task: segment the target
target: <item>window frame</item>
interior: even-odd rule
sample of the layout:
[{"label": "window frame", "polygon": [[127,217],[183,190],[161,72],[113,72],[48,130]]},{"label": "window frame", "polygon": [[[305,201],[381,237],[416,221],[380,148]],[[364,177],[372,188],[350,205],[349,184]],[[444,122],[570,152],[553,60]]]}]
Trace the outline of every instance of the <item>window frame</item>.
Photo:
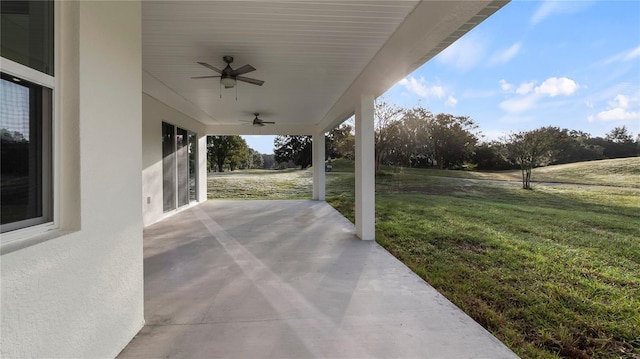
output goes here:
[{"label": "window frame", "polygon": [[43,178],[43,186],[48,188],[49,194],[42,193],[44,198],[45,194],[51,203],[49,207],[51,212],[49,221],[42,223],[9,230],[0,236],[0,245],[5,246],[6,244],[28,239],[59,229],[59,213],[60,203],[59,178],[60,165],[59,105],[59,95],[57,90],[60,73],[60,55],[59,51],[60,37],[60,6],[54,6],[54,33],[53,42],[54,76],[39,71],[9,59],[0,56],[0,71],[43,87],[48,88],[51,92],[50,117],[49,134],[43,132],[43,145],[47,145],[51,150],[48,163],[43,163],[43,169],[47,170],[49,178]]},{"label": "window frame", "polygon": [[[33,175],[36,177],[29,179],[37,182],[38,201],[37,206],[41,210],[41,215],[27,218],[7,223],[1,225],[3,233],[8,233],[12,231],[51,222],[53,213],[52,212],[52,146],[51,128],[52,124],[52,91],[50,88],[30,82],[27,84],[27,80],[8,73],[2,72],[2,81],[13,83],[17,86],[26,88],[29,93],[29,101],[30,111],[35,110],[30,107],[34,105],[38,107],[36,113],[30,116],[29,122],[30,151],[35,150],[33,154],[37,158],[35,165],[37,169]],[[31,99],[34,87],[39,88],[40,95],[34,99]],[[31,126],[36,126],[35,131]],[[31,122],[35,119],[35,123]]]}]

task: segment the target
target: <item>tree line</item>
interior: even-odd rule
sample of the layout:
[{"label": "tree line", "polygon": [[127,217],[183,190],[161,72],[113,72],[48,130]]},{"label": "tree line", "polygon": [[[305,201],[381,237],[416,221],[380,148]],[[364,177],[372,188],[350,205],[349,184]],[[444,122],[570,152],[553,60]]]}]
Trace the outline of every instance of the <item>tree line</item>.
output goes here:
[{"label": "tree line", "polygon": [[[603,137],[594,137],[586,132],[551,126],[542,127],[534,130],[512,133],[496,141],[482,141],[483,136],[474,120],[467,116],[459,116],[443,113],[435,114],[422,107],[403,108],[383,100],[375,103],[375,168],[378,173],[383,165],[421,168],[494,170],[521,169],[523,174],[523,187],[530,188],[531,169],[540,166],[613,158],[640,156],[640,134],[634,139],[633,134],[624,126],[615,128]],[[302,170],[312,164],[312,141],[310,136],[276,136],[274,143],[274,155],[270,159],[249,148],[240,136],[209,136],[209,153],[211,162],[216,164],[219,171],[226,165],[229,169],[242,168],[270,168],[299,166]],[[345,158],[353,160],[355,137],[352,122],[348,121],[326,134],[325,141],[327,159]]]},{"label": "tree line", "polygon": [[246,141],[241,136],[235,135],[228,136],[207,136],[207,168],[208,172],[216,172],[233,171],[239,169],[281,169],[297,166],[291,161],[277,161],[275,155],[269,154],[262,154],[247,145]]},{"label": "tree line", "polygon": [[261,154],[257,151],[249,147],[244,139],[236,134],[232,136],[207,136],[207,163],[209,172],[217,171],[218,172],[223,172],[227,169],[231,171],[239,169],[264,168],[265,162],[265,156]]},{"label": "tree line", "polygon": [[395,105],[383,101],[376,104],[376,163],[380,164],[413,167],[434,167],[442,169],[456,169],[467,167],[475,169],[490,170],[512,169],[520,166],[527,156],[536,166],[576,162],[601,159],[639,156],[639,136],[635,139],[625,126],[615,128],[604,137],[593,137],[585,132],[550,126],[510,134],[496,141],[482,141],[482,134],[477,125],[470,117],[447,114],[434,114],[421,107],[406,109],[399,108]]}]

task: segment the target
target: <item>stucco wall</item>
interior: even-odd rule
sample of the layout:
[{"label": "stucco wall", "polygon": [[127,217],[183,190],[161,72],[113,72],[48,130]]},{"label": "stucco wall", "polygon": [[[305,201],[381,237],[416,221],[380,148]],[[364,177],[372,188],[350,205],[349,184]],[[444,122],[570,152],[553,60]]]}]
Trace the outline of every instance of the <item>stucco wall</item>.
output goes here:
[{"label": "stucco wall", "polygon": [[57,60],[65,63],[57,77],[56,106],[62,107],[58,121],[62,121],[60,140],[76,143],[71,146],[60,145],[62,153],[60,172],[75,169],[74,174],[62,173],[57,176],[61,211],[78,208],[64,213],[60,233],[52,239],[1,255],[1,321],[0,352],[4,358],[114,358],[143,326],[143,279],[141,181],[142,114],[141,105],[141,6],[137,1],[109,2],[57,2],[65,23],[59,44],[60,55]]},{"label": "stucco wall", "polygon": [[142,142],[143,146],[142,159],[142,201],[144,226],[149,225],[177,212],[175,211],[163,213],[162,137],[162,121],[196,133],[199,139],[198,158],[199,162],[198,183],[198,202],[206,201],[206,138],[204,127],[201,123],[146,94],[142,94],[143,115]]}]

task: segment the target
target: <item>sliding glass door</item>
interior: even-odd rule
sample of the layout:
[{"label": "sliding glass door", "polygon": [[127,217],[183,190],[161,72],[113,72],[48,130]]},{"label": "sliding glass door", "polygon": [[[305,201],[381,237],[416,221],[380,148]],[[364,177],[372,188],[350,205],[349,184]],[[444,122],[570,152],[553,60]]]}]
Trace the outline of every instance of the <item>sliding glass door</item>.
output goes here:
[{"label": "sliding glass door", "polygon": [[163,162],[163,211],[166,212],[176,208],[176,185],[175,181],[176,173],[175,137],[175,126],[162,122],[163,136],[162,140]]},{"label": "sliding glass door", "polygon": [[194,133],[167,123],[163,122],[162,127],[163,137],[162,141],[163,161],[163,211],[166,212],[188,204],[197,199],[197,135]]},{"label": "sliding glass door", "polygon": [[197,135],[192,132],[188,132],[188,154],[189,166],[188,170],[189,174],[188,181],[189,179],[189,201],[193,202],[197,201],[197,171],[196,167],[197,163]]}]

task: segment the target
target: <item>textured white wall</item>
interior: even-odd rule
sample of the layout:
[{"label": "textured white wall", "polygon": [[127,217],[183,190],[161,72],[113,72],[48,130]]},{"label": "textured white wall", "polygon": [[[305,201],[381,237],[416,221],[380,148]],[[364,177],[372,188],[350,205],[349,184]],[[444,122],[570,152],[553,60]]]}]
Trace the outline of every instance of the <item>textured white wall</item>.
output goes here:
[{"label": "textured white wall", "polygon": [[162,139],[162,121],[166,122],[196,133],[199,137],[198,156],[199,163],[198,186],[199,202],[206,201],[206,138],[204,126],[199,122],[146,94],[143,94],[142,106],[143,117],[142,140],[143,151],[142,164],[142,197],[143,219],[145,227],[175,213],[174,211],[163,213]]},{"label": "textured white wall", "polygon": [[[0,354],[8,358],[114,358],[143,325],[143,279],[141,182],[141,103],[141,9],[139,1],[58,3],[66,26],[59,45],[61,52],[58,60],[67,63],[57,75],[60,86],[57,92],[57,105],[63,107],[59,121],[73,123],[79,138],[77,145],[63,148],[62,171],[75,167],[80,176],[60,175],[62,208],[79,208],[79,213],[71,213],[72,218],[62,222],[62,229],[74,231],[50,240],[1,255],[1,321]],[[75,147],[79,148],[79,155],[68,153]],[[69,205],[68,201],[79,201],[76,205]]]}]

